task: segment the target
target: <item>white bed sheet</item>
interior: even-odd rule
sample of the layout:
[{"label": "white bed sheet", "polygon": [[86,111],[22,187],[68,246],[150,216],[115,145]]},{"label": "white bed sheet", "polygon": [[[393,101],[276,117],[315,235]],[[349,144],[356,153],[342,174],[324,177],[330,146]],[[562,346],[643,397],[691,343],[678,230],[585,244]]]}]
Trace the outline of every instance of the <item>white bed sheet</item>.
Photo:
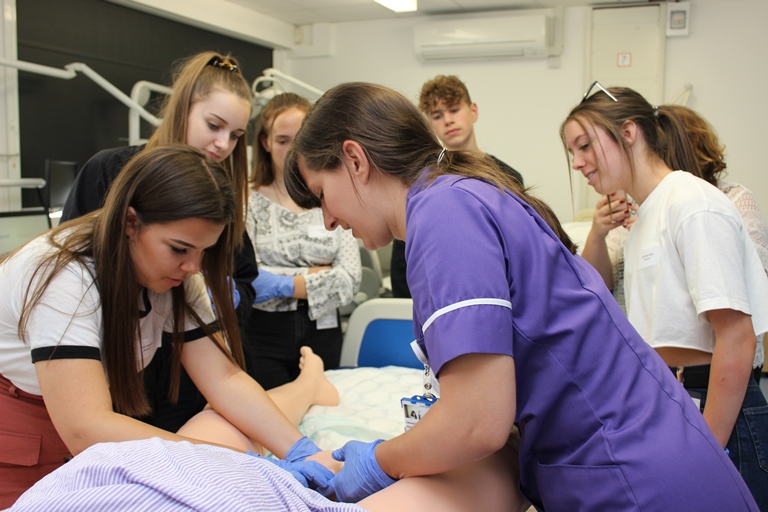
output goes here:
[{"label": "white bed sheet", "polygon": [[583,248],[590,230],[591,230],[592,224],[591,219],[590,221],[578,222],[568,222],[560,224],[572,240],[578,247],[578,254],[581,254]]},{"label": "white bed sheet", "polygon": [[368,442],[380,439],[390,439],[402,433],[405,425],[403,412],[400,405],[401,398],[420,394],[423,389],[422,370],[393,366],[378,368],[365,367],[325,371],[327,376],[340,392],[340,404],[334,407],[313,406],[304,417],[299,429],[323,449],[334,449],[340,447],[350,440],[358,440]]}]

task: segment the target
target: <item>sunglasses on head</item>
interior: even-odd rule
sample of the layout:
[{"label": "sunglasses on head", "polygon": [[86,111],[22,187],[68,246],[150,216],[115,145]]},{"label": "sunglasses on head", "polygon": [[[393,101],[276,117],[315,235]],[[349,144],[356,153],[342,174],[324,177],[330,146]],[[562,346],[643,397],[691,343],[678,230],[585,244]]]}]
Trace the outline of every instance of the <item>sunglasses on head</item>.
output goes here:
[{"label": "sunglasses on head", "polygon": [[619,101],[605,88],[597,81],[593,81],[585,93],[583,97],[582,102],[586,100],[590,95],[593,89],[596,87],[610,97],[615,103]]}]

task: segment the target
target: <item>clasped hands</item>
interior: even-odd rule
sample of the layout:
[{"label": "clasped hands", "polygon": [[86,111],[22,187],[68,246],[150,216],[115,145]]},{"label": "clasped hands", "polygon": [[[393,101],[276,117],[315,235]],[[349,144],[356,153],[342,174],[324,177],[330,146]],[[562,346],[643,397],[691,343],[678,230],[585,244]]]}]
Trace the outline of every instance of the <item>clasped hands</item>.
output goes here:
[{"label": "clasped hands", "polygon": [[317,461],[322,459],[322,453],[319,447],[304,435],[288,451],[284,459],[277,459],[267,458],[249,451],[247,454],[267,461],[287,471],[304,486],[312,489],[321,490],[329,487],[334,474],[327,466]]},{"label": "clasped hands", "polygon": [[258,277],[252,281],[252,285],[256,293],[254,303],[261,303],[275,298],[292,297],[294,293],[294,277],[289,275],[287,276],[275,274],[263,269],[259,269]]},{"label": "clasped hands", "polygon": [[[256,296],[254,302],[256,304],[277,298],[293,298],[296,291],[296,278],[300,278],[303,276],[281,275],[260,268],[257,278],[252,281],[252,286],[256,292]],[[313,274],[325,271],[329,271],[334,268],[330,265],[310,267],[306,269],[306,274]]]},{"label": "clasped hands", "polygon": [[620,226],[629,229],[636,219],[636,213],[638,208],[637,204],[630,200],[623,191],[618,191],[600,197],[596,204],[594,213],[592,230],[597,232],[601,237],[605,237],[609,231]]},{"label": "clasped hands", "polygon": [[[305,435],[288,452],[284,460],[265,459],[288,471],[303,485],[316,490],[327,497],[335,496],[338,501],[347,502],[356,502],[396,482],[381,469],[375,456],[375,447],[384,440],[369,443],[351,441],[332,453],[332,459],[327,458],[327,452],[323,452],[310,440]],[[327,466],[334,466],[333,461],[345,462],[336,475]],[[250,455],[259,456],[249,452]],[[323,464],[317,461],[322,460]]]}]

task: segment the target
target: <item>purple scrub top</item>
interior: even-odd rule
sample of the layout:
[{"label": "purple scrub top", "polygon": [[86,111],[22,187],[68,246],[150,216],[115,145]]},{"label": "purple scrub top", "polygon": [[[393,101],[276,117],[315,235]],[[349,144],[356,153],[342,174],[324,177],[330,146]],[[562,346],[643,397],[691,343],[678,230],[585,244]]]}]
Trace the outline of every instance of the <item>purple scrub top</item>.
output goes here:
[{"label": "purple scrub top", "polygon": [[596,272],[583,258],[571,254],[530,206],[516,196],[480,180],[444,175],[431,182],[420,180],[409,191],[407,203],[407,278],[414,300],[414,330],[437,376],[444,363],[462,355],[474,353],[500,354],[515,357],[517,420],[521,435],[520,456],[520,488],[537,509],[571,511],[668,510],[759,510],[739,474],[711,433],[698,409],[661,359],[634,330]]}]

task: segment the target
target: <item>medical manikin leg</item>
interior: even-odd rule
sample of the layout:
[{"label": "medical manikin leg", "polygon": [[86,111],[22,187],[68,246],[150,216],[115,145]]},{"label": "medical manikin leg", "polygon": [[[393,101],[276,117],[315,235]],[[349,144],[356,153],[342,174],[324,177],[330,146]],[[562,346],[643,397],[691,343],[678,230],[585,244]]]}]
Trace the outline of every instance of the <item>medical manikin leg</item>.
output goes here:
[{"label": "medical manikin leg", "polygon": [[[294,425],[298,425],[311,405],[338,406],[339,394],[333,384],[328,381],[323,372],[323,362],[309,347],[302,347],[300,362],[301,373],[294,381],[267,391],[269,396]],[[187,437],[209,441],[213,443],[255,453],[264,453],[263,448],[251,440],[215,411],[208,406],[204,410],[189,420],[177,433]]]}]

